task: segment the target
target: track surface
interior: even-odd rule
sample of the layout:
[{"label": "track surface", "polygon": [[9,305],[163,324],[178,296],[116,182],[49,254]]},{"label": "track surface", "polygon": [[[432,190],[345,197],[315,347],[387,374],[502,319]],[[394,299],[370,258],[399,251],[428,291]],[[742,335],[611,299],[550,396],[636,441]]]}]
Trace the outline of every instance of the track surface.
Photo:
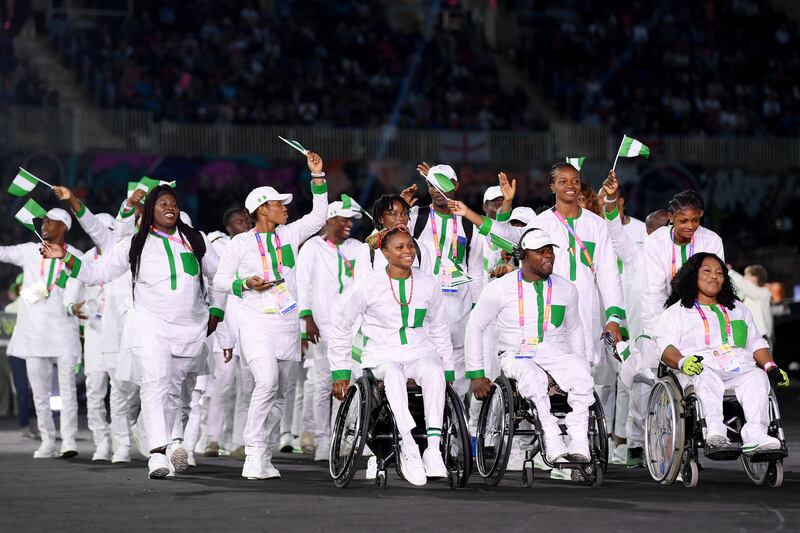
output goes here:
[{"label": "track surface", "polygon": [[800,531],[800,388],[780,396],[791,456],[786,460],[784,486],[778,490],[751,485],[738,463],[713,463],[705,460],[699,488],[662,487],[651,480],[645,470],[629,470],[612,464],[600,489],[552,480],[538,470],[534,489],[524,489],[519,473],[512,473],[497,487],[487,487],[476,473],[465,490],[451,491],[444,480],[413,488],[390,472],[388,486],[380,491],[359,472],[357,479],[346,491],[333,487],[325,463],[316,463],[302,455],[278,454],[274,462],[283,474],[282,480],[250,481],[240,478],[241,462],[229,458],[198,458],[199,466],[171,480],[149,480],[143,458],[126,465],[90,462],[92,447],[88,431],[82,428],[79,441],[80,455],[73,459],[32,460],[31,455],[38,443],[22,437],[11,419],[0,419],[0,531],[281,531],[519,531],[665,531],[685,533],[692,531]]}]

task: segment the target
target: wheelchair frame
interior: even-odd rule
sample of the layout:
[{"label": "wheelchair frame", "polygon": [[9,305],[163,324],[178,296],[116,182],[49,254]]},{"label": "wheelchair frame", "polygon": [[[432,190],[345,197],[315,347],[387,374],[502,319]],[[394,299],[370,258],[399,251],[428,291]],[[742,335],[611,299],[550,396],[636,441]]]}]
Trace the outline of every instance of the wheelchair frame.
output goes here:
[{"label": "wheelchair frame", "polygon": [[[370,369],[365,369],[362,376],[351,385],[339,409],[334,425],[329,460],[329,470],[336,486],[344,489],[350,484],[362,460],[364,447],[368,446],[376,456],[378,470],[375,480],[377,488],[384,488],[387,483],[387,469],[393,462],[399,477],[403,478],[398,458],[400,444],[395,421],[382,387]],[[447,384],[442,430],[441,449],[448,472],[448,479],[451,489],[465,488],[472,469],[471,443],[462,402],[451,386]],[[415,384],[409,387],[409,409],[418,425],[411,433],[418,444],[427,443],[427,435],[424,419],[424,409],[421,388]],[[351,445],[347,450],[342,447],[349,441]]]},{"label": "wheelchair frame", "polygon": [[[645,425],[645,462],[653,479],[665,485],[672,485],[680,475],[686,488],[698,486],[700,466],[698,448],[704,448],[707,460],[728,461],[740,459],[746,474],[753,483],[760,486],[780,487],[783,481],[783,460],[788,454],[777,399],[771,389],[769,399],[769,418],[768,434],[779,439],[781,443],[781,449],[752,455],[743,454],[740,447],[736,446],[711,453],[705,442],[706,426],[702,406],[691,385],[684,390],[673,371],[661,363],[658,369],[657,379],[650,394]],[[723,400],[723,419],[731,442],[741,444],[740,432],[744,422],[744,415],[740,404],[734,397],[726,396]]]},{"label": "wheelchair frame", "polygon": [[[544,446],[543,430],[534,404],[518,392],[516,382],[501,373],[489,395],[483,402],[477,425],[476,462],[479,473],[489,485],[498,485],[505,474],[512,444],[515,436],[531,437],[532,448],[527,450],[522,473],[523,484],[527,487],[533,486],[534,476],[533,459],[537,453],[541,452],[543,461],[552,468],[571,469],[580,473],[580,477],[588,484],[597,487],[601,486],[608,462],[608,438],[602,406],[596,394],[594,403],[589,409],[588,431],[591,457],[588,463],[568,462],[551,463],[547,458]],[[551,380],[551,412],[558,418],[562,436],[567,432],[562,419],[571,410],[567,402],[567,394],[559,390],[553,392],[554,384]],[[495,427],[487,428],[487,420],[493,405],[497,401],[501,402],[503,411],[500,428]],[[500,439],[497,446],[486,447],[487,432],[493,434]],[[519,429],[523,422],[529,422],[534,429]]]}]

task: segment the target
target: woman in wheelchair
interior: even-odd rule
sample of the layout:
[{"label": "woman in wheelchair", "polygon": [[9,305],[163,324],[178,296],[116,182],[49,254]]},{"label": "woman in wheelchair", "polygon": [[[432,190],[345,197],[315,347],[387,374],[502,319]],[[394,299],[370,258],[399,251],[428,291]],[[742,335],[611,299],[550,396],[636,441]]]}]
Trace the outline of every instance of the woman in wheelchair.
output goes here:
[{"label": "woman in wheelchair", "polygon": [[[554,261],[553,240],[546,231],[533,227],[524,233],[514,254],[522,265],[516,272],[493,281],[482,293],[469,319],[466,341],[467,376],[471,381],[475,397],[482,400],[488,397],[492,384],[484,375],[482,344],[484,331],[493,321],[497,322],[500,367],[505,376],[517,381],[520,394],[534,403],[544,434],[544,446],[547,459],[552,463],[567,456],[569,462],[586,463],[591,457],[587,432],[589,409],[594,401],[593,382],[585,354],[585,345],[578,311],[579,303],[577,290],[571,282],[552,273]],[[565,446],[556,418],[552,413],[548,391],[548,373],[552,376],[562,390],[568,393],[568,403],[572,410],[565,418],[570,447]]]},{"label": "woman in wheelchair", "polygon": [[[424,485],[427,477],[447,477],[447,471],[440,450],[445,399],[446,380],[453,381],[452,347],[439,281],[431,275],[411,266],[418,255],[413,240],[406,226],[396,226],[382,231],[378,239],[378,246],[389,263],[385,270],[376,271],[355,283],[340,303],[337,312],[339,318],[329,345],[328,355],[333,375],[333,394],[340,400],[344,398],[350,384],[351,346],[354,328],[358,321],[362,321],[361,330],[365,339],[365,347],[362,353],[362,367],[371,369],[376,379],[383,380],[386,397],[394,417],[400,440],[400,465],[403,476],[414,485]],[[421,387],[427,428],[427,447],[421,459],[419,448],[411,435],[416,424],[408,407],[407,382],[411,378]]]},{"label": "woman in wheelchair", "polygon": [[737,297],[725,265],[718,256],[708,253],[697,253],[683,265],[671,283],[672,291],[665,304],[666,309],[659,320],[656,332],[658,351],[664,364],[680,371],[675,373],[682,387],[693,385],[695,393],[700,400],[705,418],[707,454],[732,447],[723,418],[723,397],[726,391],[733,391],[742,407],[746,421],[741,431],[743,453],[749,455],[781,449],[781,442],[768,434],[770,381],[777,386],[789,386],[789,380],[786,373],[777,366],[770,355],[767,343],[755,326],[750,311]]}]

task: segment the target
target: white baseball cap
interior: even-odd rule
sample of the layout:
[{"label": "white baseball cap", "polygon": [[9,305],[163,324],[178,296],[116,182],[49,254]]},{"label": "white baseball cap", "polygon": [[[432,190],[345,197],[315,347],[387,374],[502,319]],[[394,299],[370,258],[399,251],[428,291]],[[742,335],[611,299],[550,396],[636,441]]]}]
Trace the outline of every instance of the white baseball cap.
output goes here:
[{"label": "white baseball cap", "polygon": [[67,230],[71,229],[72,224],[72,220],[70,215],[64,209],[58,208],[51,208],[46,214],[45,218],[52,220],[59,221],[65,224]]},{"label": "white baseball cap", "polygon": [[490,186],[485,192],[483,196],[483,202],[485,203],[492,200],[503,197],[502,191],[499,186]]},{"label": "white baseball cap", "polygon": [[510,216],[509,221],[515,220],[523,223],[527,225],[536,217],[535,211],[531,208],[527,207],[517,207],[512,210]]},{"label": "white baseball cap", "polygon": [[103,225],[109,229],[114,230],[115,228],[115,221],[116,221],[115,217],[107,213],[100,213],[95,216]]},{"label": "white baseball cap", "polygon": [[360,219],[362,216],[360,211],[352,208],[343,208],[343,201],[336,201],[329,204],[327,218],[329,219],[334,217],[339,216],[346,218],[353,218]]},{"label": "white baseball cap", "polygon": [[249,193],[245,201],[245,206],[248,212],[252,214],[263,204],[269,201],[279,201],[284,204],[288,204],[292,201],[293,195],[291,194],[279,194],[273,187],[267,186],[262,186],[256,188]]},{"label": "white baseball cap", "polygon": [[521,242],[521,248],[529,250],[537,250],[545,246],[550,245],[557,248],[558,246],[554,242],[549,233],[539,228],[534,228],[526,232]]}]

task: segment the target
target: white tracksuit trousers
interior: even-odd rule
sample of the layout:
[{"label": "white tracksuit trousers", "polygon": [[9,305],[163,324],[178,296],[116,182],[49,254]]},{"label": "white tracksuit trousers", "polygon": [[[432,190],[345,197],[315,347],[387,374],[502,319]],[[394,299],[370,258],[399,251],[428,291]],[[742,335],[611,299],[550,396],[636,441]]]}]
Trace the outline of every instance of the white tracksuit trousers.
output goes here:
[{"label": "white tracksuit trousers", "polygon": [[209,440],[219,442],[222,436],[222,431],[226,407],[234,397],[236,382],[237,358],[232,359],[229,363],[224,363],[224,356],[222,351],[216,351],[211,353],[214,359],[212,372],[209,385],[209,401],[206,432]]},{"label": "white tracksuit trousers", "polygon": [[78,427],[78,410],[76,384],[74,368],[75,358],[70,355],[57,358],[45,357],[32,357],[25,359],[34,402],[38,426],[43,443],[49,443],[54,446],[56,442],[56,430],[51,408],[50,399],[53,393],[53,365],[57,365],[58,383],[62,405],[60,419],[61,436],[64,443],[74,445]]},{"label": "white tracksuit trousers", "polygon": [[[277,440],[277,435],[273,435],[278,429],[283,413],[289,379],[294,377],[293,372],[296,368],[297,361],[280,361],[272,355],[265,355],[247,362],[254,379],[254,386],[251,397],[243,436],[245,447],[245,453],[249,456],[262,456],[272,449],[272,443]],[[276,414],[269,417],[274,407]]]},{"label": "white tracksuit trousers", "polygon": [[106,414],[105,398],[108,391],[109,376],[106,371],[101,370],[87,373],[85,382],[86,388],[87,412],[87,422],[92,435],[93,442],[96,448],[98,448],[105,443],[110,446],[110,427],[107,421]]}]

